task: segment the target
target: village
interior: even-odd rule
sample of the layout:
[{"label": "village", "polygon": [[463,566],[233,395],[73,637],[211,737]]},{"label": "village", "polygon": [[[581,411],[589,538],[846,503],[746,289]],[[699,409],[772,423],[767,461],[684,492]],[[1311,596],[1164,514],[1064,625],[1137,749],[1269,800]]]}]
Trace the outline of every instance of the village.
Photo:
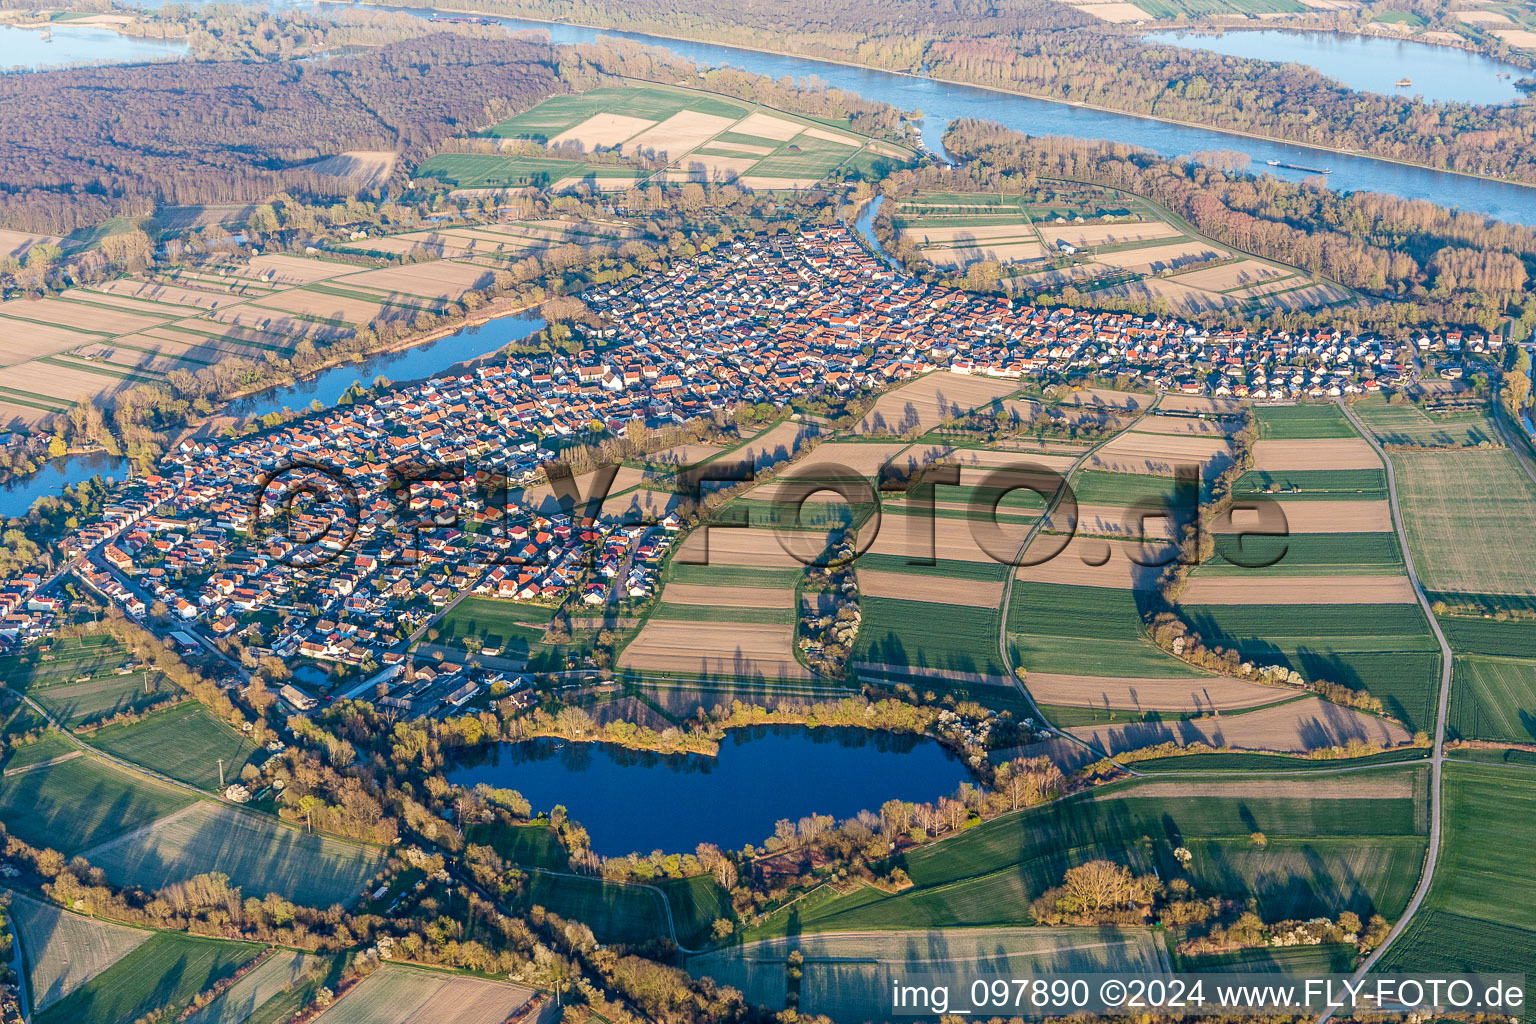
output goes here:
[{"label": "village", "polygon": [[[98,520],[84,524],[61,544],[64,566],[50,576],[34,571],[0,585],[0,644],[10,649],[49,634],[59,607],[57,584],[69,572],[136,621],[153,622],[175,643],[229,660],[216,643],[232,637],[245,651],[324,669],[283,687],[282,699],[297,711],[337,697],[368,695],[405,714],[447,713],[484,691],[526,690],[530,679],[495,647],[478,650],[473,668],[458,657],[416,662],[413,649],[458,601],[471,594],[533,605],[601,608],[615,601],[648,598],[684,523],[675,510],[637,516],[637,501],[581,507],[557,500],[544,475],[561,441],[643,425],[681,424],[748,404],[783,409],[812,398],[865,397],[930,371],[1040,383],[1088,383],[1239,399],[1291,401],[1391,391],[1419,379],[1419,360],[1438,361],[1442,377],[1460,376],[1464,358],[1498,351],[1501,341],[1453,332],[1397,344],[1330,331],[1254,336],[1175,320],[1038,307],[925,284],[891,269],[842,227],[742,243],[583,296],[594,318],[570,325],[583,350],[514,357],[316,413],[251,436],[183,441],[152,474],[121,486]],[[420,466],[465,468],[458,479],[405,472]],[[558,668],[579,678],[592,667],[574,655]]]}]

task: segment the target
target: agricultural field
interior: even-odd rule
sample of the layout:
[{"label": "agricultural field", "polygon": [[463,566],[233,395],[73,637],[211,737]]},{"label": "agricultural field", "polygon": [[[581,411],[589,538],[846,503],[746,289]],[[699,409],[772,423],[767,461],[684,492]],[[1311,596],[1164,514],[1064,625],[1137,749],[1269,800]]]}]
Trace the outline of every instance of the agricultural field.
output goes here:
[{"label": "agricultural field", "polygon": [[[1323,307],[1352,299],[1350,291],[1282,264],[1242,255],[1194,234],[1189,226],[1140,196],[1101,187],[1047,181],[1030,193],[994,194],[921,191],[895,204],[891,222],[898,239],[939,270],[961,272],[981,262],[997,268],[1005,286],[1022,295],[1058,290],[1070,283],[1091,300],[1096,296],[1157,302],[1184,316],[1215,312],[1265,312]],[[1142,20],[1148,16],[1132,3],[1086,3],[1080,8],[1107,20]]]},{"label": "agricultural field", "polygon": [[534,996],[533,990],[502,982],[465,975],[387,964],[375,971],[315,1019],[326,1024],[433,1024],[450,1020],[458,1024],[503,1024]]},{"label": "agricultural field", "polygon": [[217,940],[176,932],[155,932],[144,942],[64,997],[33,1017],[37,1024],[112,1024],[138,1020],[151,1010],[174,1015],[188,1004],[195,995],[236,971],[258,953],[261,947],[252,943]]},{"label": "agricultural field", "polygon": [[169,709],[156,712],[135,723],[105,727],[88,738],[91,744],[106,752],[208,791],[219,791],[221,779],[226,784],[239,780],[241,769],[253,760],[262,761],[267,755],[259,750],[245,737],[219,720],[201,703],[189,701]]},{"label": "agricultural field", "polygon": [[53,904],[12,892],[7,916],[13,923],[26,973],[26,983],[34,1011],[45,1010],[112,966],[154,935],[152,931],[120,925],[65,911]]},{"label": "agricultural field", "polygon": [[933,981],[947,981],[953,992],[966,992],[980,961],[1019,976],[1090,971],[1159,971],[1160,962],[1153,936],[1145,929],[1085,928],[1005,928],[936,930],[917,928],[877,933],[849,932],[767,939],[687,958],[688,973],[739,989],[750,1003],[778,1012],[786,1007],[786,962],[791,949],[804,956],[803,977],[799,984],[799,1007],[804,1012],[845,1020],[881,1019],[888,1014],[892,982],[918,968]]},{"label": "agricultural field", "polygon": [[1383,702],[1386,712],[1401,721],[1409,732],[1427,730],[1433,726],[1433,703],[1438,681],[1439,652],[1420,607],[1413,603],[1352,603],[1324,604],[1302,602],[1205,605],[1181,602],[1182,614],[1208,646],[1220,645],[1238,651],[1245,659],[1261,665],[1283,665],[1296,671],[1310,681],[1324,680],[1355,689],[1365,689]]},{"label": "agricultural field", "polygon": [[225,874],[248,895],[262,896],[275,891],[297,903],[322,907],[351,901],[385,861],[382,849],[308,833],[264,815],[208,801],[197,801],[183,809],[87,849],[87,857],[117,882],[155,889],[212,870]]},{"label": "agricultural field", "polygon": [[[87,755],[49,762],[60,750],[51,744],[47,756],[21,772],[11,768],[0,781],[0,815],[9,831],[39,848],[53,848],[71,856],[130,833],[192,804],[196,797]],[[15,755],[28,762],[25,747]]]},{"label": "agricultural field", "polygon": [[[882,677],[925,685],[931,680],[986,684],[1001,687],[1012,687],[998,650],[1000,627],[998,605],[947,601],[942,595],[948,581],[940,574],[913,576],[914,590],[923,594],[928,600],[874,596],[860,589],[862,621],[852,658],[861,676]],[[1001,587],[961,580],[951,583],[963,591],[985,588],[988,593]],[[1001,580],[1001,566],[997,566],[996,579]]]},{"label": "agricultural field", "polygon": [[[1138,872],[1158,871],[1165,880],[1184,875],[1235,896],[1254,883],[1275,908],[1261,902],[1263,916],[1272,920],[1294,911],[1310,916],[1351,906],[1399,912],[1416,882],[1427,831],[1427,779],[1422,770],[1385,769],[1346,778],[1317,779],[1300,789],[1290,781],[1219,779],[1201,782],[1149,780],[1099,789],[1087,795],[1002,816],[946,839],[910,850],[896,858],[915,886],[893,895],[867,886],[840,892],[828,886],[769,918],[746,938],[812,933],[1028,924],[1028,902],[1058,881],[1068,867],[1101,857],[1125,863]],[[1201,842],[1201,857],[1187,872],[1172,857],[1173,848]],[[1331,883],[1368,859],[1374,866],[1345,888]],[[1272,841],[1270,847],[1252,850],[1250,835],[1261,830]]]},{"label": "agricultural field", "polygon": [[1379,966],[1383,972],[1410,972],[1420,970],[1531,972],[1536,968],[1536,913],[1530,901],[1512,896],[1536,886],[1536,873],[1526,852],[1536,840],[1536,776],[1522,768],[1451,763],[1444,768],[1445,830],[1442,852],[1427,900],[1398,941],[1384,955]]},{"label": "agricultural field", "polygon": [[1311,403],[1287,405],[1254,405],[1253,411],[1261,439],[1272,440],[1346,438],[1357,437],[1356,433],[1341,409],[1335,403]]},{"label": "agricultural field", "polygon": [[1209,18],[1233,19],[1262,19],[1267,24],[1286,15],[1305,15],[1317,9],[1339,9],[1356,6],[1353,0],[1263,0],[1057,0],[1103,21],[1115,24],[1147,22],[1166,20],[1197,20]]},{"label": "agricultural field", "polygon": [[254,1014],[304,982],[307,978],[320,972],[323,962],[322,958],[288,950],[276,950],[255,968],[248,972],[213,1000],[186,1019],[186,1024],[245,1024]]},{"label": "agricultural field", "polygon": [[319,255],[272,254],[230,259],[219,267],[196,271],[178,269],[81,286],[50,297],[0,302],[0,332],[9,342],[0,360],[6,379],[0,387],[0,427],[38,425],[81,401],[106,402],[126,387],[163,381],[174,371],[195,372],[233,358],[260,360],[269,354],[287,357],[302,340],[322,344],[346,338],[373,322],[412,320],[423,312],[441,312],[468,293],[491,285],[496,271],[532,253],[559,246],[607,243],[632,237],[633,230],[606,223],[555,220],[440,228],[347,243],[351,251],[394,258],[410,253],[418,262],[375,269]]},{"label": "agricultural field", "polygon": [[1471,448],[1490,445],[1502,446],[1498,428],[1482,409],[1428,410],[1407,402],[1388,404],[1384,398],[1370,397],[1354,402],[1352,409],[1373,433],[1381,444],[1391,450],[1421,448],[1444,449]]},{"label": "agricultural field", "polygon": [[108,635],[59,640],[47,651],[32,651],[0,658],[0,675],[12,689],[26,693],[68,729],[179,698],[183,692],[157,671],[134,665],[126,649]]},{"label": "agricultural field", "polygon": [[887,433],[894,434],[925,433],[946,421],[987,406],[991,403],[1018,390],[1017,382],[954,373],[935,372],[916,378],[880,396],[871,410],[854,429],[856,433]]},{"label": "agricultural field", "polygon": [[1460,594],[1492,594],[1536,596],[1536,554],[1525,541],[1536,524],[1536,486],[1526,477],[1514,455],[1507,450],[1431,452],[1398,452],[1392,453],[1404,523],[1418,574],[1432,600],[1442,596],[1453,602]]},{"label": "agricultural field", "polygon": [[641,943],[669,936],[662,894],[651,889],[635,885],[627,885],[589,876],[559,875],[539,871],[530,873],[526,893],[526,904],[539,906],[567,920],[579,921],[591,928],[600,943]]},{"label": "agricultural field", "polygon": [[[560,189],[588,181],[600,188],[623,188],[639,177],[654,182],[732,182],[753,189],[805,189],[839,170],[865,176],[906,165],[916,158],[909,148],[871,138],[839,125],[694,90],[665,85],[643,84],[551,97],[530,110],[493,126],[483,134],[489,138],[543,143],[549,148],[549,159],[489,154],[468,162],[463,154],[439,154],[417,171],[463,187],[481,188],[547,182]],[[630,163],[588,162],[584,157],[600,152],[626,157]]]},{"label": "agricultural field", "polygon": [[417,168],[416,177],[435,178],[459,189],[493,189],[523,187],[542,188],[580,183],[600,188],[624,188],[645,176],[645,171],[620,164],[591,163],[557,158],[473,153],[443,153],[430,158]]}]

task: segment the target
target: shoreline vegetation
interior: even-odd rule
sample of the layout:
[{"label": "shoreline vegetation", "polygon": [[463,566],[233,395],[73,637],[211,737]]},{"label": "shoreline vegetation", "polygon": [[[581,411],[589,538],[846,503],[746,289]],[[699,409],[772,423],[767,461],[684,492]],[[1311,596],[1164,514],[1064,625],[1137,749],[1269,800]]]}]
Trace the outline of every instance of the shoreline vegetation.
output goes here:
[{"label": "shoreline vegetation", "polygon": [[[1283,134],[1257,131],[1070,98],[930,72],[921,74],[874,63],[712,38],[703,34],[681,35],[650,27],[626,27],[580,20],[574,16],[556,19],[526,12],[500,9],[518,6],[515,1],[488,0],[482,7],[441,6],[429,3],[406,3],[418,9],[458,15],[513,18],[546,24],[641,34],[664,40],[716,46],[806,60],[924,80],[1110,114],[1137,118],[1176,126],[1212,131],[1239,138],[1289,145],[1321,153],[1360,158],[1528,188],[1536,188],[1536,168],[1526,180],[1400,157],[1356,147],[1329,145]],[[386,0],[357,0],[368,5],[382,5]],[[351,0],[317,0],[322,3],[347,4]]]}]

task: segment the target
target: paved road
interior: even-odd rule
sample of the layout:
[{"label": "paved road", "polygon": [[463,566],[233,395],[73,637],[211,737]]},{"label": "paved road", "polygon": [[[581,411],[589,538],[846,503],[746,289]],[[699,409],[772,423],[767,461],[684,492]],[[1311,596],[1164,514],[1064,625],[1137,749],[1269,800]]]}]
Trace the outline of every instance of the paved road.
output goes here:
[{"label": "paved road", "polygon": [[[1012,593],[1017,571],[1009,565],[1000,608],[999,654],[1009,679],[1028,704],[1036,720],[1052,734],[1086,750],[1097,758],[1107,758],[1118,767],[1132,775],[1146,774],[1115,760],[1110,754],[1075,735],[1054,726],[1040,711],[1025,683],[1019,679],[1012,660],[1008,638],[1008,619]],[[1084,451],[1072,464],[1064,475],[1064,483],[1069,483],[1072,476],[1090,457],[1116,437],[1130,429],[1162,401],[1160,393],[1153,402],[1135,416],[1128,425]],[[1018,561],[1042,529],[1049,515],[1054,512],[1066,490],[1063,485],[1054,494],[1045,511],[1031,527],[1015,554],[1014,563]]]},{"label": "paved road", "polygon": [[[1339,405],[1346,416],[1382,459],[1386,470],[1391,514],[1409,578],[1441,650],[1442,667],[1433,750],[1430,760],[1431,781],[1430,794],[1430,830],[1428,850],[1421,878],[1411,900],[1382,943],[1367,956],[1355,973],[1356,978],[1364,976],[1405,929],[1413,915],[1419,910],[1430,888],[1439,857],[1442,838],[1442,793],[1445,737],[1452,675],[1454,666],[1451,648],[1430,608],[1430,603],[1418,578],[1400,510],[1392,462],[1368,428],[1362,423],[1348,404],[1340,400]],[[1333,1015],[1331,1010],[1320,1016],[1318,1024],[1323,1024]]]}]

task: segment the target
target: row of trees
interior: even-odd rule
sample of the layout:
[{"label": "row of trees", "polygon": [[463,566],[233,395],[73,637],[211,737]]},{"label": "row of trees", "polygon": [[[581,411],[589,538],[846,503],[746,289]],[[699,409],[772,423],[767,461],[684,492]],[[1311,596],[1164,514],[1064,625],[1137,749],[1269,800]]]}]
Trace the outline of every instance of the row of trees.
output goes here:
[{"label": "row of trees", "polygon": [[1138,26],[1111,26],[1074,8],[1048,0],[1019,0],[1004,7],[981,0],[937,0],[917,8],[868,0],[794,0],[751,11],[716,0],[475,0],[474,10],[640,31],[860,64],[1247,133],[1253,133],[1473,173],[1536,182],[1536,108],[1475,106],[1359,92],[1302,65],[1237,58],[1171,44],[1143,42]]},{"label": "row of trees", "polygon": [[1209,153],[1206,160],[1171,160],[1122,144],[1054,137],[1034,139],[992,123],[966,119],[955,122],[945,138],[951,153],[968,162],[962,168],[926,168],[895,173],[884,187],[894,196],[930,186],[969,192],[1030,191],[1063,180],[1116,189],[1150,198],[1190,221],[1200,232],[1244,252],[1286,263],[1344,284],[1379,300],[1344,311],[1332,309],[1316,314],[1276,314],[1270,318],[1279,327],[1308,326],[1300,320],[1349,321],[1361,327],[1390,331],[1409,324],[1475,324],[1491,332],[1507,312],[1531,310],[1527,263],[1536,264],[1536,231],[1420,201],[1369,193],[1337,193],[1316,182],[1295,183],[1249,175]]}]

